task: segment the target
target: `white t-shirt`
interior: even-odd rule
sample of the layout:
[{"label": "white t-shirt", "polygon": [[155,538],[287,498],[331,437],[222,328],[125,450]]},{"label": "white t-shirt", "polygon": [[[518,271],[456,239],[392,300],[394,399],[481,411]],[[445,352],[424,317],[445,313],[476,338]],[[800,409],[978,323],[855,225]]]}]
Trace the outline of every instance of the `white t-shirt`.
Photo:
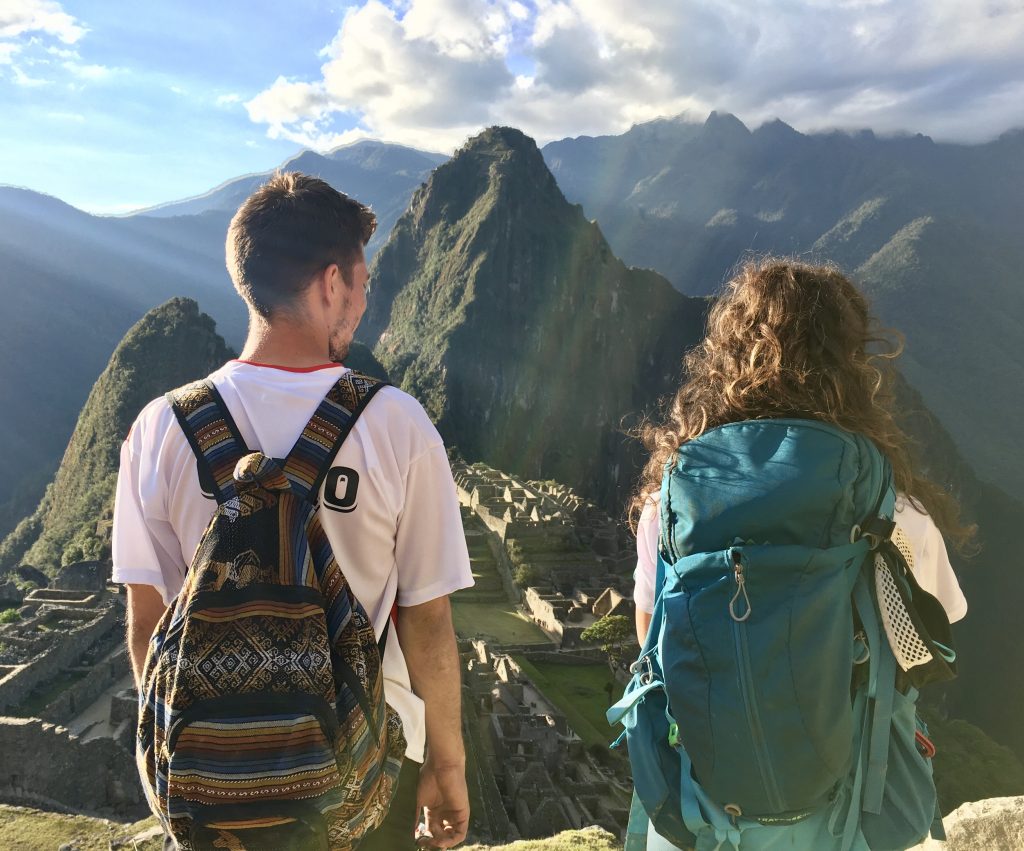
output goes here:
[{"label": "white t-shirt", "polygon": [[[337,454],[321,492],[320,519],[334,553],[354,593],[369,614],[379,637],[395,602],[402,607],[415,606],[473,585],[473,581],[455,487],[443,442],[419,402],[400,390],[387,386],[370,401]],[[166,399],[162,397],[150,403],[137,418],[123,446],[115,503],[113,537],[113,578],[115,582],[153,585],[168,605],[181,589],[186,569],[217,505],[214,499],[201,490],[196,459]],[[231,360],[210,376],[235,421],[248,448],[278,459],[286,457],[317,406],[347,368],[334,364],[298,370]],[[407,668],[395,630],[390,630],[383,665],[386,699],[402,718],[408,745],[406,757],[422,763],[425,741],[423,702],[412,692]],[[334,493],[323,493],[330,482]]]},{"label": "white t-shirt", "polygon": [[[914,506],[912,502],[901,495],[897,498],[894,516],[898,534],[902,533],[912,552],[913,558],[908,560],[915,578],[922,589],[936,598],[943,606],[951,623],[962,619],[967,611],[967,603],[951,566],[942,536],[931,517]],[[653,612],[659,530],[658,494],[654,494],[642,511],[637,530],[637,544],[638,560],[634,575],[634,602],[638,608],[649,613]]]}]

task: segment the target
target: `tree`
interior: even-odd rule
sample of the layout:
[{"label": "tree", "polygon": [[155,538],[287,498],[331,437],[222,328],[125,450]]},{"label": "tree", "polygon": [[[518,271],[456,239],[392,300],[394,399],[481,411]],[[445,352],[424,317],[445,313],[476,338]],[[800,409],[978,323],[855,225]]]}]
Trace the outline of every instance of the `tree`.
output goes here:
[{"label": "tree", "polygon": [[617,670],[625,651],[625,647],[634,637],[632,624],[629,618],[623,615],[608,615],[603,617],[581,633],[581,639],[588,642],[600,642],[602,651],[607,655],[610,667],[613,671]]},{"label": "tree", "polygon": [[537,584],[544,578],[542,571],[532,563],[524,562],[519,564],[515,569],[514,576],[514,581],[519,587],[524,589]]}]

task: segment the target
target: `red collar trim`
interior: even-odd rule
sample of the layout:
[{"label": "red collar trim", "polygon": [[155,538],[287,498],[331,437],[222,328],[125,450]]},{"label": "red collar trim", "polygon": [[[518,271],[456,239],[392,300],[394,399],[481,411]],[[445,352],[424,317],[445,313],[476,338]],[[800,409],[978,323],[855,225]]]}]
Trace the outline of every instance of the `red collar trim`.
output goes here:
[{"label": "red collar trim", "polygon": [[295,367],[263,363],[248,360],[238,359],[232,359],[232,362],[237,363],[295,373],[308,373],[326,369],[340,368],[344,365],[337,363],[329,363],[306,367]]}]

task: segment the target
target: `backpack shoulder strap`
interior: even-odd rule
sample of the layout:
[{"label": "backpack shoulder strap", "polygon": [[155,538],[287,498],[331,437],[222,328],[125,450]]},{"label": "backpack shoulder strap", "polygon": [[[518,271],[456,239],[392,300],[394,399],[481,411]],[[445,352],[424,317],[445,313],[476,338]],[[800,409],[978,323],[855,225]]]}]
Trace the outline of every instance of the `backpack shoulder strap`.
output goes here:
[{"label": "backpack shoulder strap", "polygon": [[204,379],[168,392],[166,397],[177,420],[189,443],[200,467],[200,474],[215,487],[214,495],[219,503],[224,503],[235,495],[233,474],[236,464],[249,451],[229,411],[212,381]]},{"label": "backpack shoulder strap", "polygon": [[303,430],[295,445],[286,458],[283,471],[295,493],[312,502],[316,501],[320,487],[337,452],[358,418],[375,394],[389,384],[355,372],[348,372],[332,386]]}]

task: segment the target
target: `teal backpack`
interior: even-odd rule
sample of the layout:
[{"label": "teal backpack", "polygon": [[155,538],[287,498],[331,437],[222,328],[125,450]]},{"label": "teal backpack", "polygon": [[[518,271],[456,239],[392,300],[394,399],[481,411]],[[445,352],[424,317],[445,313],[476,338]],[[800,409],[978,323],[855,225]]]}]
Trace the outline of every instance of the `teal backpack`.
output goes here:
[{"label": "teal backpack", "polygon": [[901,851],[941,831],[930,759],[935,751],[916,712],[917,690],[923,683],[955,677],[955,655],[942,605],[918,587],[903,555],[892,542],[895,495],[889,463],[868,439],[813,420],[777,419],[726,424],[680,446],[664,477],[661,492],[659,553],[652,624],[623,698],[607,712],[610,724],[623,723],[632,767],[637,803],[629,834],[644,834],[648,817],[658,833],[680,848],[757,850],[782,849]]}]

